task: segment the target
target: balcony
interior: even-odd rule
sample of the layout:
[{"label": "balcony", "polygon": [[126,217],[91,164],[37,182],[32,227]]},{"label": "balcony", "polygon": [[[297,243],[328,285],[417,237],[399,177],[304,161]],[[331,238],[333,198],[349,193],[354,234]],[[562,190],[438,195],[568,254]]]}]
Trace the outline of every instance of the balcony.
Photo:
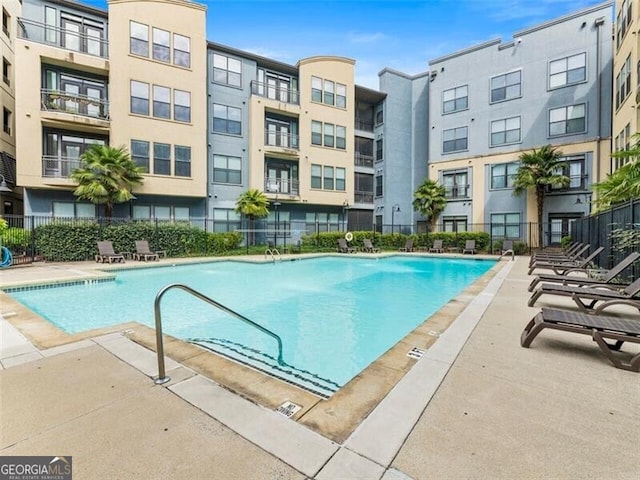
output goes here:
[{"label": "balcony", "polygon": [[251,94],[259,96],[294,105],[299,105],[299,91],[280,87],[255,81],[251,81]]},{"label": "balcony", "polygon": [[372,121],[366,121],[356,118],[355,121],[355,129],[358,130],[369,132],[373,132],[374,130],[374,125]]},{"label": "balcony", "polygon": [[265,129],[265,146],[279,147],[287,149],[299,150],[299,135],[285,132],[281,132]]},{"label": "balcony", "polygon": [[86,95],[78,94],[57,90],[41,89],[41,110],[48,111],[62,112],[77,115],[104,120],[109,120],[109,113],[108,102],[99,98],[90,97]]},{"label": "balcony", "polygon": [[99,35],[85,34],[29,20],[21,17],[18,21],[18,37],[20,38],[38,43],[50,45],[67,50],[84,53],[90,55],[104,58],[108,58],[108,42]]},{"label": "balcony", "polygon": [[361,191],[356,191],[354,194],[354,201],[357,205],[359,203],[366,204],[373,204],[374,202],[374,194],[373,192]]},{"label": "balcony", "polygon": [[373,155],[360,153],[361,152],[356,152],[355,157],[355,166],[357,166],[373,168],[374,160],[374,159]]},{"label": "balcony", "polygon": [[291,179],[285,180],[281,178],[265,176],[264,189],[266,193],[285,195],[291,195],[295,196],[299,195],[299,179]]},{"label": "balcony", "polygon": [[79,168],[81,163],[79,158],[73,157],[49,156],[46,155],[42,157],[42,176],[48,178],[69,178],[70,174],[77,168]]}]

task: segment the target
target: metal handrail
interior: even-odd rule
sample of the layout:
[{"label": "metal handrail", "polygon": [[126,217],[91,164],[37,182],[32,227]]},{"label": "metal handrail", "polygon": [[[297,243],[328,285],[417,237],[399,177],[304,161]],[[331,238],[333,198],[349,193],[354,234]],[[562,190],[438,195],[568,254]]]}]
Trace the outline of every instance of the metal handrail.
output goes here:
[{"label": "metal handrail", "polygon": [[169,290],[173,288],[178,288],[183,290],[201,300],[227,313],[272,337],[277,341],[278,347],[278,356],[277,360],[279,365],[286,365],[283,358],[283,349],[281,337],[255,322],[234,311],[199,292],[184,284],[170,284],[161,289],[156,296],[154,304],[155,323],[156,333],[156,344],[158,367],[158,377],[153,381],[159,385],[170,381],[170,377],[166,376],[164,358],[164,352],[161,317],[160,304],[163,295]]}]

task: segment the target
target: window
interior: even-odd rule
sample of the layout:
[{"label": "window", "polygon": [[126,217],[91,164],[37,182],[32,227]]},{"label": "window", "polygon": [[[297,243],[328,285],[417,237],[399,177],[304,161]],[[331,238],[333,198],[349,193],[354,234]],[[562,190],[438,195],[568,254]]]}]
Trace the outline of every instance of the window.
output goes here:
[{"label": "window", "polygon": [[383,139],[379,139],[377,140],[376,141],[376,162],[380,162],[384,159],[383,150],[384,152],[383,145]]},{"label": "window", "polygon": [[164,118],[168,119],[171,118],[170,93],[171,94],[170,88],[154,85],[153,88],[153,116],[157,118]]},{"label": "window", "polygon": [[519,165],[517,162],[513,162],[511,163],[507,163],[492,165],[491,168],[491,189],[495,189],[512,188]]},{"label": "window", "polygon": [[521,97],[521,71],[516,71],[494,77],[491,80],[491,103],[509,100]]},{"label": "window", "polygon": [[466,150],[468,147],[468,140],[467,135],[468,127],[460,127],[452,129],[443,130],[443,153],[449,153],[453,152]]},{"label": "window", "polygon": [[458,87],[446,90],[443,93],[443,113],[449,113],[467,109],[468,107],[468,85]]},{"label": "window", "polygon": [[179,90],[174,90],[174,120],[178,121],[187,122],[191,122],[190,112],[190,92],[183,91]]},{"label": "window", "polygon": [[383,175],[382,173],[378,173],[375,177],[375,196],[378,197],[382,197],[383,195]]},{"label": "window", "polygon": [[188,68],[190,67],[190,38],[179,34],[173,34],[174,48],[174,56],[173,61],[175,65]]},{"label": "window", "polygon": [[221,155],[214,154],[213,161],[213,182],[218,183],[236,184],[237,185],[241,184],[241,167],[242,163],[240,157]]},{"label": "window", "polygon": [[346,149],[346,127],[342,126],[336,125],[336,148],[341,149]]},{"label": "window", "polygon": [[585,104],[580,104],[578,105],[570,106],[553,109],[550,110],[549,122],[549,135],[551,136],[566,135],[585,132],[586,124],[586,108]]},{"label": "window", "polygon": [[170,159],[171,151],[171,147],[169,144],[159,143],[154,143],[154,169],[153,173],[157,175],[171,175],[171,157]]},{"label": "window", "polygon": [[578,156],[566,157],[562,159],[565,162],[554,172],[569,177],[569,182],[568,186],[552,185],[551,190],[557,190],[578,189],[583,190],[585,187],[584,182],[585,178],[584,171],[584,165],[585,161],[584,156]]},{"label": "window", "polygon": [[10,64],[7,60],[7,59],[3,57],[2,60],[2,68],[3,82],[8,86],[10,86]]},{"label": "window", "polygon": [[330,166],[324,166],[323,171],[324,171],[323,180],[323,189],[328,190],[333,190],[334,188],[334,168]]},{"label": "window", "polygon": [[311,128],[311,137],[312,145],[317,145],[332,148],[346,149],[346,127],[329,123],[324,123],[316,121],[312,121]]},{"label": "window", "polygon": [[182,146],[174,145],[174,158],[175,164],[174,168],[175,176],[187,177],[191,177],[191,148],[187,146]]},{"label": "window", "polygon": [[346,100],[347,89],[346,85],[323,79],[319,77],[312,76],[311,81],[311,98],[313,102],[323,103],[327,105],[340,107],[341,108],[346,108]]},{"label": "window", "polygon": [[326,80],[324,82],[324,103],[328,105],[334,105],[335,99],[335,86],[334,82]]},{"label": "window", "polygon": [[160,29],[154,27],[152,30],[153,38],[153,59],[164,62],[170,62],[170,32]]},{"label": "window", "polygon": [[579,83],[586,80],[586,53],[582,53],[549,62],[549,86],[551,89]]},{"label": "window", "polygon": [[618,13],[616,21],[616,47],[619,48],[621,43],[625,36],[629,26],[632,20],[632,0],[623,0],[622,4]]},{"label": "window", "polygon": [[463,198],[468,198],[468,191],[467,170],[462,171],[447,171],[443,172],[443,185],[445,189],[445,197],[450,199]]},{"label": "window", "polygon": [[2,11],[2,29],[4,33],[7,37],[10,37],[9,25],[10,23],[10,16],[7,11],[3,8]]},{"label": "window", "polygon": [[335,146],[334,141],[335,143],[335,134],[334,125],[329,123],[325,123],[324,126],[324,132],[323,139],[324,146],[329,147],[333,147]]},{"label": "window", "polygon": [[213,76],[213,81],[219,83],[240,87],[241,85],[241,62],[237,59],[214,53],[213,56],[214,67]]},{"label": "window", "polygon": [[147,174],[149,171],[149,151],[150,145],[148,141],[131,140],[131,159],[135,162],[137,166],[144,168],[144,170]]},{"label": "window", "polygon": [[337,83],[336,86],[336,106],[340,108],[346,108],[346,85],[341,84]]},{"label": "window", "polygon": [[346,189],[346,169],[344,168],[336,167],[335,172],[335,189],[339,191],[345,191]]},{"label": "window", "polygon": [[131,81],[131,113],[143,115],[149,115],[149,85],[143,82]]},{"label": "window", "polygon": [[504,213],[494,214],[492,213],[490,218],[491,224],[491,233],[494,238],[513,239],[520,239],[520,213]]},{"label": "window", "polygon": [[[629,122],[625,127],[615,139],[615,151],[627,150],[630,148],[631,126]],[[625,157],[611,157],[611,172],[615,171],[619,168],[631,161],[633,157],[629,156]]]},{"label": "window", "polygon": [[241,228],[241,216],[233,209],[214,209],[213,212],[214,228],[214,232],[231,232]]},{"label": "window", "polygon": [[356,172],[354,179],[354,201],[357,203],[364,203],[373,204],[374,200],[374,175],[361,173]]},{"label": "window", "polygon": [[446,232],[466,232],[468,228],[468,221],[466,216],[444,216],[443,219],[443,230]]},{"label": "window", "polygon": [[149,26],[132,21],[130,21],[130,53],[136,55],[148,57],[149,53]]},{"label": "window", "polygon": [[616,110],[621,105],[631,92],[631,56],[629,55],[625,61],[620,71],[616,77],[615,94],[616,101],[615,106]]},{"label": "window", "polygon": [[12,112],[5,107],[3,107],[3,131],[8,134],[11,135],[11,118]]},{"label": "window", "polygon": [[60,202],[53,202],[53,216],[56,217],[79,218],[95,218],[95,205],[90,203],[82,203]]},{"label": "window", "polygon": [[224,133],[234,135],[241,135],[241,110],[238,108],[216,104],[213,104],[213,131],[219,133]]},{"label": "window", "polygon": [[322,189],[322,166],[313,164],[311,166],[311,189]]},{"label": "window", "polygon": [[381,109],[377,111],[375,115],[375,121],[376,125],[379,125],[383,123],[384,119],[384,113],[382,109]]},{"label": "window", "polygon": [[312,145],[322,145],[322,122],[314,121],[312,121]]},{"label": "window", "polygon": [[322,83],[323,83],[321,78],[315,77],[312,76],[312,101],[317,102],[322,102],[322,88],[323,90]]},{"label": "window", "polygon": [[491,122],[491,146],[494,146],[520,142],[521,128],[521,121],[520,117],[512,117],[506,119],[498,120]]}]

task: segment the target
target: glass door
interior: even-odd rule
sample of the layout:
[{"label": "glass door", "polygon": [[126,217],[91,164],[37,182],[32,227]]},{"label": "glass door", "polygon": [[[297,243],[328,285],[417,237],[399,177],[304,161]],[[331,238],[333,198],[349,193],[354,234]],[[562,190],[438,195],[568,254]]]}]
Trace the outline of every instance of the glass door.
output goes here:
[{"label": "glass door", "polygon": [[63,18],[61,21],[61,25],[63,32],[62,40],[63,44],[62,46],[67,49],[77,51],[81,51],[81,24],[68,19]]},{"label": "glass door", "polygon": [[102,56],[102,42],[101,42],[103,34],[102,29],[89,25],[85,25],[86,43],[86,52],[92,55],[98,56]]}]

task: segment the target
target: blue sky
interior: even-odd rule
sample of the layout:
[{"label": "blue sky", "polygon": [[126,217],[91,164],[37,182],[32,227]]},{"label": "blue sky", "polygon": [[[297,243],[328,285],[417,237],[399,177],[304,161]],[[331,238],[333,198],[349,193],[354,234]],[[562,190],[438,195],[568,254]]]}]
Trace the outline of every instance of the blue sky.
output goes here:
[{"label": "blue sky", "polygon": [[[207,39],[212,41],[291,64],[305,57],[320,55],[335,55],[356,59],[356,84],[378,89],[378,72],[386,67],[410,74],[417,74],[427,70],[429,60],[494,38],[510,41],[514,32],[602,2],[597,0],[397,0],[393,1],[371,0],[208,0],[199,2],[207,5]],[[106,0],[80,0],[87,4],[106,8]]]}]

